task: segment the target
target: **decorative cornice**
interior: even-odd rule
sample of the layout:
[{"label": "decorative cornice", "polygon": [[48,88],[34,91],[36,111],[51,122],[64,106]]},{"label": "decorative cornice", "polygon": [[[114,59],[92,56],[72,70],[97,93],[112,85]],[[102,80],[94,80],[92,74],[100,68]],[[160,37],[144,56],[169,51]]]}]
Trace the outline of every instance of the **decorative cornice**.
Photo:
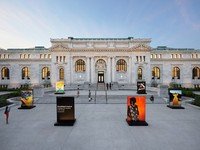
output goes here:
[{"label": "decorative cornice", "polygon": [[13,62],[17,61],[18,62],[28,62],[26,61],[30,62],[31,61],[32,62],[39,61],[43,62],[41,61],[50,62],[51,62],[51,59],[42,59],[38,58],[40,59],[3,59],[1,60],[0,58],[0,62],[6,62],[4,61],[9,62],[7,61]]},{"label": "decorative cornice", "polygon": [[166,59],[168,58],[162,59],[164,58],[160,59],[162,58],[158,59],[153,59],[151,58],[150,60],[151,62],[156,61],[175,61],[173,62],[180,61],[200,61],[200,58],[196,59],[192,58],[194,59],[190,58],[187,58],[183,59],[185,58],[175,59]]}]

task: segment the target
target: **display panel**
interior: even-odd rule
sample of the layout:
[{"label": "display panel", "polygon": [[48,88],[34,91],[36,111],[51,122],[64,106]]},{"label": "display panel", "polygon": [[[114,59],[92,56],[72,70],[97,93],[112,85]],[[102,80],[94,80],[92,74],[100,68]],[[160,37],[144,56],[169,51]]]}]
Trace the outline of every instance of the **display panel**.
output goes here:
[{"label": "display panel", "polygon": [[127,99],[127,118],[126,120],[129,125],[148,125],[145,120],[146,114],[146,97],[144,96],[128,96]]},{"label": "display panel", "polygon": [[61,94],[65,93],[64,90],[64,81],[59,81],[57,82],[56,83],[56,94]]}]

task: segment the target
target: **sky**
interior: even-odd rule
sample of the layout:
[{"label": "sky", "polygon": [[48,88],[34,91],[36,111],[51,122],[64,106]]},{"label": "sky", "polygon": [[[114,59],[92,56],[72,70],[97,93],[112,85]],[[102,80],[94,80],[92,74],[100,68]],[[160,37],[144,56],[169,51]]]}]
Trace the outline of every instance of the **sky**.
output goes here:
[{"label": "sky", "polygon": [[140,38],[152,38],[151,46],[154,48],[158,46],[166,46],[176,48],[191,48],[200,49],[200,0],[0,0],[0,48],[29,48],[37,46],[44,46],[48,49],[51,45],[50,38],[66,38],[70,37],[81,38],[125,38],[129,37]]}]

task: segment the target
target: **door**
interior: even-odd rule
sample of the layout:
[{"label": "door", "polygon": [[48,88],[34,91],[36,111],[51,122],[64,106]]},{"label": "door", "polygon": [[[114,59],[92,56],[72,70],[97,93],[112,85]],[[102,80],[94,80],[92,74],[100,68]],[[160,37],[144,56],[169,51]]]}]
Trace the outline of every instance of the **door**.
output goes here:
[{"label": "door", "polygon": [[104,72],[103,71],[99,71],[98,74],[98,83],[104,83]]}]

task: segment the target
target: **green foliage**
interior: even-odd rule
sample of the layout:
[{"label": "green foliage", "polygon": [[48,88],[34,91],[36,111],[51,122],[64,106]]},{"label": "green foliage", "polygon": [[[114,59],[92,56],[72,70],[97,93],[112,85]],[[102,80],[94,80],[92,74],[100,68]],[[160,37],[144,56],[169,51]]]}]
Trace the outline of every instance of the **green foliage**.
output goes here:
[{"label": "green foliage", "polygon": [[182,90],[182,95],[188,97],[190,97],[194,98],[195,97],[195,93],[194,95],[193,90],[183,89]]},{"label": "green foliage", "polygon": [[0,107],[1,107],[5,106],[9,104],[7,101],[8,98],[20,96],[21,95],[21,91],[19,90],[17,91],[13,91],[12,93],[4,94],[5,95],[0,95]]},{"label": "green foliage", "polygon": [[154,79],[151,84],[151,87],[157,87],[158,85],[158,84]]},{"label": "green foliage", "polygon": [[195,99],[193,104],[196,105],[200,107],[200,95],[195,95]]},{"label": "green foliage", "polygon": [[169,85],[170,88],[181,88],[181,84],[179,84],[175,82],[171,82]]}]

